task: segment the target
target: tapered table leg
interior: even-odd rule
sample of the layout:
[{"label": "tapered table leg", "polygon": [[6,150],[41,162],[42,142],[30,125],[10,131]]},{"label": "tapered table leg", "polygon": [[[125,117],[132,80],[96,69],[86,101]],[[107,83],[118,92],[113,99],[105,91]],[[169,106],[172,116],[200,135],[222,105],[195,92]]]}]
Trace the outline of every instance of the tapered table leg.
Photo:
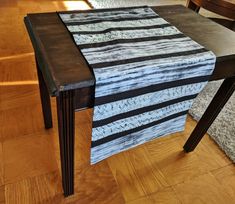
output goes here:
[{"label": "tapered table leg", "polygon": [[62,178],[62,182],[64,191],[64,195],[67,196],[72,195],[74,192],[74,126],[75,118],[74,97],[74,92],[75,91],[71,90],[70,91],[66,91],[60,92],[56,99],[57,103],[58,125],[59,132],[60,152],[61,160]]},{"label": "tapered table leg", "polygon": [[235,77],[231,77],[224,80],[224,81],[217,92],[200,120],[187,141],[183,147],[186,152],[190,152],[194,150],[207,131],[210,126],[216,118],[219,113],[229,99],[230,97],[233,93],[235,89]]},{"label": "tapered table leg", "polygon": [[42,109],[43,113],[44,123],[46,129],[52,128],[52,118],[51,107],[50,96],[41,71],[38,64],[37,60],[36,58],[37,71],[39,83],[40,94]]}]

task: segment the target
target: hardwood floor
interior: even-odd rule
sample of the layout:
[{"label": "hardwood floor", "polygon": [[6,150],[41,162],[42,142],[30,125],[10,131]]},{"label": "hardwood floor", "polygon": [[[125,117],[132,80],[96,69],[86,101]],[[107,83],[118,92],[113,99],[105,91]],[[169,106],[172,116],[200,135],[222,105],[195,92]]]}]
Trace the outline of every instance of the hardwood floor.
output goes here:
[{"label": "hardwood floor", "polygon": [[48,130],[44,129],[33,50],[23,23],[23,17],[29,12],[42,12],[71,9],[88,8],[84,1],[16,0],[1,0],[0,7],[0,123],[0,203],[16,203],[25,204],[44,203],[115,204],[127,203],[128,204],[181,203],[185,204],[190,203],[235,203],[235,168],[233,164],[210,138],[206,136],[195,151],[186,155],[182,150],[183,145],[196,123],[188,116],[185,132],[164,137],[111,157],[93,166],[89,166],[91,126],[91,110],[76,112],[75,177],[75,195],[65,199],[62,193],[56,109],[55,99],[52,99],[53,120],[54,128]]}]

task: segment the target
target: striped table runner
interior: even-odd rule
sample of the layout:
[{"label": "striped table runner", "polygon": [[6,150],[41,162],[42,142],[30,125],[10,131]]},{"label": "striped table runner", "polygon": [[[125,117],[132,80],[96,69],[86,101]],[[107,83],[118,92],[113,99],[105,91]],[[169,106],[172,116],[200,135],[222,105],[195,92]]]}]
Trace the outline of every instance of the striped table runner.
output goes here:
[{"label": "striped table runner", "polygon": [[91,156],[91,164],[96,163],[114,154],[128,149],[158,137],[184,130],[186,115],[192,104],[193,100],[206,84],[213,71],[215,63],[215,58],[214,54],[183,34],[175,27],[171,25],[157,14],[150,8],[146,7],[123,8],[100,10],[61,12],[59,15],[90,66],[93,70],[96,79],[95,96],[92,133]]}]

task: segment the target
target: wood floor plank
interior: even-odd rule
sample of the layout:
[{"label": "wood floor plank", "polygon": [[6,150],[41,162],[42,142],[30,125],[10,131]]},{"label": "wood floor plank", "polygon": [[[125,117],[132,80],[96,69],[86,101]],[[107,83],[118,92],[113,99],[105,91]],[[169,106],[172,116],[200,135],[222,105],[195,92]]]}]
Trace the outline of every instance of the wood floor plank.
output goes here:
[{"label": "wood floor plank", "polygon": [[5,196],[6,204],[13,204],[11,203],[18,204],[47,203],[62,203],[63,199],[64,199],[62,193],[62,187],[60,181],[60,177],[57,171],[35,177],[24,179],[20,181],[5,185]]},{"label": "wood floor plank", "polygon": [[[187,153],[189,155],[194,155],[197,157],[200,164],[200,169],[205,169],[201,171],[203,172],[205,171],[209,171],[220,168],[227,165],[231,163],[231,161],[225,156],[221,154],[225,154],[219,151],[222,151],[220,150],[219,150],[217,145],[216,144],[216,148],[212,145],[208,145],[208,143],[205,144],[201,142],[193,152]],[[187,140],[182,138],[186,136],[188,137],[191,134],[189,133],[188,135],[187,131],[183,131],[185,132],[179,134],[177,133],[179,136],[177,139],[177,141],[182,148],[186,141]]]},{"label": "wood floor plank", "polygon": [[3,81],[7,85],[16,82],[20,82],[23,84],[28,81],[36,81],[37,83],[37,73],[35,67],[35,62],[34,53],[30,53],[26,54],[22,54],[5,57],[0,57],[0,64],[1,70],[0,81],[0,85],[4,85]]},{"label": "wood floor plank", "polygon": [[133,201],[127,202],[127,204],[158,204],[156,203],[163,204],[178,204],[182,203],[180,202],[175,194],[175,193],[171,187],[167,187],[157,192],[152,194],[138,199]]},{"label": "wood floor plank", "polygon": [[16,109],[22,109],[27,105],[39,105],[40,103],[40,98],[39,93],[38,84],[20,84],[18,85],[9,85],[0,86],[1,101],[0,102],[0,111],[9,111],[9,115],[10,114],[11,110],[15,108]]},{"label": "wood floor plank", "polygon": [[30,104],[30,102],[27,106],[28,101],[25,101],[25,105],[20,108],[16,108],[4,110],[5,111],[0,111],[0,122],[1,126],[0,131],[0,137],[2,141],[4,141],[20,137],[31,134],[34,134],[41,131],[46,131],[44,128],[42,112],[41,108],[41,104]]},{"label": "wood floor plank", "polygon": [[[18,54],[19,53],[28,53],[33,51],[28,36],[24,34],[26,31],[23,22],[23,15],[21,15],[18,8],[16,7],[12,7],[8,8],[4,7],[0,7],[0,11],[3,21],[5,20],[6,18],[8,23],[5,23],[0,21],[0,33],[1,37],[0,44],[0,57]],[[17,36],[12,30],[13,26],[16,31],[17,29]]]},{"label": "wood floor plank", "polygon": [[[225,153],[216,143],[209,135],[205,135],[204,139],[203,137],[202,145],[206,148],[207,148],[210,153],[210,156],[213,156],[214,159],[219,163],[221,167],[226,166],[233,163],[232,161]],[[214,156],[215,154],[217,156]]]},{"label": "wood floor plank", "polygon": [[57,170],[58,168],[55,157],[53,149],[52,137],[48,134],[43,133],[39,134],[30,135],[23,137],[13,139],[3,142],[3,153],[4,175],[4,180],[5,184],[9,183],[13,183],[26,178],[33,177],[40,175]]},{"label": "wood floor plank", "polygon": [[0,142],[0,186],[4,185],[4,171],[3,156],[3,151],[2,142]]},{"label": "wood floor plank", "polygon": [[130,158],[125,154],[127,153],[121,153],[119,154],[109,158],[108,161],[110,168],[115,179],[118,184],[118,185],[122,192],[125,201],[129,201],[144,196],[145,194],[144,190],[141,183],[140,182],[137,175],[135,174],[135,170],[131,167],[130,162]]},{"label": "wood floor plank", "polygon": [[172,185],[186,181],[196,176],[204,173],[209,171],[207,167],[200,159],[196,154],[188,154],[184,152],[182,146],[178,143],[178,139],[179,138],[175,137],[168,136],[164,138],[159,138],[159,139],[146,144],[147,149],[149,153],[151,161],[155,165],[159,168],[169,184]]},{"label": "wood floor plank", "polygon": [[162,173],[157,168],[153,166],[149,158],[148,152],[145,150],[144,145],[141,146],[122,153],[107,160],[115,178],[120,187],[121,191],[122,191],[126,201],[128,202],[134,198],[153,193],[162,189],[168,185]]},{"label": "wood floor plank", "polygon": [[201,203],[212,204],[233,203],[234,201],[226,191],[223,185],[222,187],[221,185],[211,173],[207,174],[201,175],[196,177],[191,180],[176,185],[172,187],[175,190],[178,197],[181,201],[184,204],[197,204]]},{"label": "wood floor plank", "polygon": [[233,199],[235,202],[235,168],[234,164],[233,164],[226,166],[222,168],[212,171],[212,173],[219,182],[225,189],[225,190]]},{"label": "wood floor plank", "polygon": [[[35,13],[48,12],[61,10],[77,10],[86,8],[90,8],[85,2],[81,1],[63,1],[59,0],[55,1],[43,0],[38,1],[32,0],[14,0],[15,3],[12,3],[12,0],[3,2],[3,0],[1,0],[0,5],[0,11],[1,15],[0,24],[0,57],[15,55],[21,53],[32,53],[33,51],[31,44],[24,25],[23,18],[27,13]],[[13,27],[15,32],[12,32]]]},{"label": "wood floor plank", "polygon": [[[203,138],[202,140],[197,147],[193,152],[194,153],[195,153],[201,158],[203,158],[203,160],[209,162],[211,166],[211,169],[215,168],[219,168],[231,164],[232,162],[220,148],[218,148],[218,146],[213,139],[212,140],[208,134],[206,134]],[[184,138],[180,145],[184,145],[185,142],[188,138],[192,132],[197,123],[196,122],[196,121],[192,119],[193,118],[189,116],[187,119],[185,130],[181,135],[182,138]]]},{"label": "wood floor plank", "polygon": [[142,145],[135,149],[132,149],[126,152],[126,156],[130,158],[130,166],[134,169],[135,173],[137,176],[142,185],[146,195],[147,195],[160,190],[169,185],[166,181],[166,179],[160,170],[154,166],[149,158],[150,158],[150,156],[144,145]]},{"label": "wood floor plank", "polygon": [[0,204],[5,204],[5,186],[0,186]]},{"label": "wood floor plank", "polygon": [[75,193],[70,199],[69,197],[69,202],[73,202],[76,203],[76,201],[80,204],[88,204],[86,203],[93,204],[111,204],[109,203],[116,204],[123,204],[124,200],[116,182],[112,175],[111,171],[110,170],[106,161],[104,161],[94,165],[81,169],[75,171]]}]

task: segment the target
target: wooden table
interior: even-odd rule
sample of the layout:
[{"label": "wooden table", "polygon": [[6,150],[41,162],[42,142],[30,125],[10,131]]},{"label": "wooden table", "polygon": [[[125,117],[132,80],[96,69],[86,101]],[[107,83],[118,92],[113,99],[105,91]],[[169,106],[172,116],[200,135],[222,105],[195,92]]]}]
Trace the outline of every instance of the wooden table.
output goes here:
[{"label": "wooden table", "polygon": [[[44,116],[45,128],[52,128],[52,119],[50,101],[50,96],[55,96],[57,103],[58,122],[62,173],[62,179],[65,197],[74,193],[74,131],[75,111],[93,107],[94,97],[94,87],[95,79],[91,71],[70,36],[70,35],[55,12],[50,13],[28,14],[24,20],[35,51],[43,114]],[[235,33],[207,19],[180,5],[170,6],[154,7],[153,9],[165,19],[184,33],[208,49],[214,52],[217,58],[215,70],[210,80],[216,80],[226,78],[216,95],[183,148],[187,152],[192,151],[197,145],[205,133],[233,92],[235,88]]]}]

